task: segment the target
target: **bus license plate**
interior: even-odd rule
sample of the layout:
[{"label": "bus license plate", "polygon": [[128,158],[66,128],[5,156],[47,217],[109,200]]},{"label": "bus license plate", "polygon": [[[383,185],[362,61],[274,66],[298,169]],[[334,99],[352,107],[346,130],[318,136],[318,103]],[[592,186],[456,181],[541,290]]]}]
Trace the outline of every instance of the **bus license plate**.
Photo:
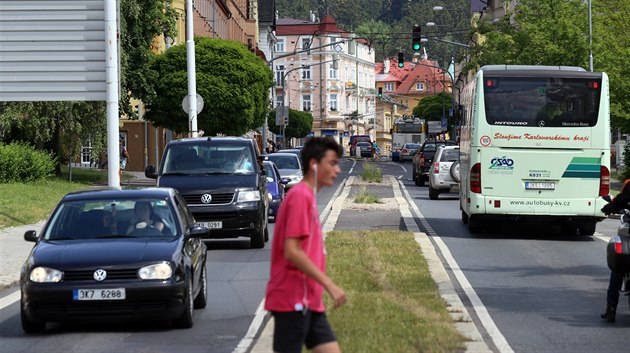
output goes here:
[{"label": "bus license plate", "polygon": [[554,190],[555,188],[555,182],[525,182],[525,189],[528,190]]},{"label": "bus license plate", "polygon": [[125,288],[115,288],[111,289],[73,289],[73,300],[78,301],[101,300],[124,300],[126,297]]},{"label": "bus license plate", "polygon": [[222,221],[214,221],[212,222],[199,222],[195,223],[196,226],[207,227],[205,228],[212,229],[222,229]]}]

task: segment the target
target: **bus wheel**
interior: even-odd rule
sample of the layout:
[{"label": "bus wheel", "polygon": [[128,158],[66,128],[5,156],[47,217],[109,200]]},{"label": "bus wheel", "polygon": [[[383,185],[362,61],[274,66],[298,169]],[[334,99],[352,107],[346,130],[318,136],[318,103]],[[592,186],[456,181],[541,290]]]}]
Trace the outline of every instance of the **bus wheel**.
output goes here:
[{"label": "bus wheel", "polygon": [[568,236],[572,236],[576,235],[578,226],[572,223],[563,223],[561,226],[561,233],[564,235]]},{"label": "bus wheel", "polygon": [[580,235],[587,236],[592,236],[595,232],[596,226],[596,222],[587,222],[580,224],[578,228]]},{"label": "bus wheel", "polygon": [[468,224],[469,218],[468,220],[468,216],[462,208],[461,213],[461,220],[464,225]]}]

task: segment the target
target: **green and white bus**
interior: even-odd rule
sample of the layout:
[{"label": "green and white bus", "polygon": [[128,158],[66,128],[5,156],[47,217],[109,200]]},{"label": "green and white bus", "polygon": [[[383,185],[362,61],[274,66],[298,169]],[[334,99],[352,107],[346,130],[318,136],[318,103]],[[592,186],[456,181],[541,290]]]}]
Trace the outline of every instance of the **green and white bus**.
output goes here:
[{"label": "green and white bus", "polygon": [[597,222],[605,219],[600,210],[606,202],[600,197],[609,193],[610,181],[610,125],[608,76],[604,73],[587,72],[580,67],[497,65],[483,66],[472,81],[463,89],[461,100],[463,114],[460,139],[460,202],[462,222],[474,233],[481,232],[484,228],[501,219],[560,224],[564,234],[593,235]]}]

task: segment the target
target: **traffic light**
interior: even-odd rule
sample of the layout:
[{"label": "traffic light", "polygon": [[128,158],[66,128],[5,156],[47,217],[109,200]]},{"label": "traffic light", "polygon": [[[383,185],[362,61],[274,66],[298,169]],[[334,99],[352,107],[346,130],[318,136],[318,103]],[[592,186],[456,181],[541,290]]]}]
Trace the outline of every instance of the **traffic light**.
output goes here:
[{"label": "traffic light", "polygon": [[418,25],[414,25],[412,33],[412,49],[417,52],[421,50],[421,27]]},{"label": "traffic light", "polygon": [[382,97],[383,93],[383,89],[382,87],[378,87],[378,96],[379,98]]},{"label": "traffic light", "polygon": [[403,68],[404,66],[404,54],[402,51],[398,53],[398,66],[399,68]]}]

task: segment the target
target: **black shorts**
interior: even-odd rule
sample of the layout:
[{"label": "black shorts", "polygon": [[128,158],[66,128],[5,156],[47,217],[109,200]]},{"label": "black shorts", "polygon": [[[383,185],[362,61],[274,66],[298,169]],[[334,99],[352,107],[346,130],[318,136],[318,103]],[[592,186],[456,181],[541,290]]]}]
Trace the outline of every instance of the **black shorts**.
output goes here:
[{"label": "black shorts", "polygon": [[313,312],[309,310],[305,313],[300,311],[290,312],[272,312],[275,322],[273,342],[273,348],[274,352],[283,353],[301,353],[303,344],[310,350],[318,345],[331,342],[335,342],[336,338],[324,312]]}]

